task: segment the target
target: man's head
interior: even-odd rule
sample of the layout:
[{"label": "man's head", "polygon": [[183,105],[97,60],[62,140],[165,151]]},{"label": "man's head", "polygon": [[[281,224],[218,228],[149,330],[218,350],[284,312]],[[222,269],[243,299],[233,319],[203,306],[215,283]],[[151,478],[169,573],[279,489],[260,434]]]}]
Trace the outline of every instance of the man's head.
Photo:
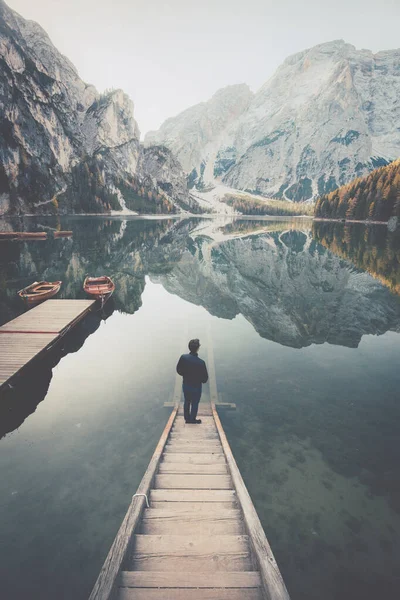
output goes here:
[{"label": "man's head", "polygon": [[190,352],[195,353],[197,353],[199,348],[200,348],[200,343],[198,338],[190,340],[188,345]]}]

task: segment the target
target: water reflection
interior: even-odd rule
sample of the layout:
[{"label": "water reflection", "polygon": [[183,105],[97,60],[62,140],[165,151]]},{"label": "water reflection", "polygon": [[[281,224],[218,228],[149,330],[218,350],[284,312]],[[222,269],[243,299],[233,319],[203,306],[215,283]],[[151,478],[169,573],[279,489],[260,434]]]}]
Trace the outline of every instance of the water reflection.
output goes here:
[{"label": "water reflection", "polygon": [[315,239],[321,244],[337,255],[351,261],[359,268],[367,272],[380,281],[393,292],[400,295],[400,231],[390,232],[386,226],[365,226],[359,223],[336,223],[314,222],[312,232]]},{"label": "water reflection", "polygon": [[114,305],[112,297],[101,310],[97,309],[92,311],[68,333],[52,348],[46,353],[45,357],[25,367],[21,374],[12,380],[11,385],[4,386],[0,391],[0,438],[20,427],[27,417],[36,411],[38,405],[46,397],[53,374],[53,370],[63,357],[76,352],[82,347],[86,339],[98,329],[101,323],[111,316],[114,310]]},{"label": "water reflection", "polygon": [[[115,219],[62,219],[61,228],[74,230],[73,238],[35,244],[24,241],[0,246],[0,309],[3,322],[23,310],[14,292],[37,277],[64,280],[61,297],[83,297],[82,284],[85,274],[110,274],[116,282],[115,310],[106,324],[83,322],[70,349],[79,349],[43,373],[34,399],[2,429],[3,434],[25,420],[19,429],[1,439],[0,470],[1,581],[3,595],[19,600],[30,595],[49,600],[58,588],[60,598],[86,599],[165,423],[167,412],[162,405],[172,397],[176,359],[182,351],[182,338],[200,337],[206,358],[208,328],[214,345],[218,389],[224,400],[237,403],[237,411],[221,414],[233,450],[294,599],[315,600],[372,600],[380,595],[399,596],[400,584],[397,575],[400,533],[399,436],[398,432],[400,372],[398,368],[400,303],[396,290],[398,271],[398,238],[388,236],[386,228],[351,228],[337,224],[314,224],[301,220],[270,221],[258,219],[228,221],[208,220],[123,221]],[[36,219],[36,228],[56,226],[50,219]],[[46,399],[28,419],[27,415],[47,392]],[[64,581],[65,564],[72,576]]]},{"label": "water reflection", "polygon": [[357,347],[363,335],[383,333],[390,330],[398,331],[400,324],[400,303],[386,289],[371,277],[317,243],[308,227],[297,223],[289,227],[284,223],[263,224],[249,221],[230,224],[222,228],[224,239],[209,225],[194,232],[179,261],[169,273],[157,278],[167,290],[178,295],[192,303],[204,306],[213,315],[231,320],[240,313],[250,322],[262,337],[296,348],[327,342],[349,347]]},{"label": "water reflection", "polygon": [[[259,220],[238,220],[226,223],[200,220],[125,221],[101,219],[83,219],[64,225],[76,229],[72,239],[50,239],[44,244],[3,242],[0,266],[0,315],[3,322],[24,310],[15,292],[35,279],[63,280],[60,298],[84,298],[82,283],[86,275],[109,274],[116,282],[115,309],[132,315],[140,306],[145,283],[145,275],[149,274],[167,289],[194,304],[203,306],[213,315],[230,320],[239,314],[244,315],[262,337],[296,348],[327,342],[356,348],[363,335],[397,331],[400,326],[400,310],[398,301],[385,289],[398,290],[400,283],[400,235],[388,234],[386,227],[315,223],[301,221],[271,222]],[[367,274],[380,278],[382,285]]]}]

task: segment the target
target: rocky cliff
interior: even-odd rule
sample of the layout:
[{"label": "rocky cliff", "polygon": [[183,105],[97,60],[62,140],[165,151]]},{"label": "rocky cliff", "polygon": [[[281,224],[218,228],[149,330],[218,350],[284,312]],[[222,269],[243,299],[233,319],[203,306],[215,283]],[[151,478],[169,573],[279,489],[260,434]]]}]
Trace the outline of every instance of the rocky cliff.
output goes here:
[{"label": "rocky cliff", "polygon": [[[190,197],[184,172],[167,148],[142,149],[139,140],[139,129],[134,117],[134,107],[129,97],[120,90],[99,94],[93,86],[84,83],[69,60],[58,52],[43,29],[36,23],[25,20],[0,0],[0,214],[88,212],[128,211],[151,212],[174,212],[179,205],[195,208],[196,202]],[[150,171],[146,171],[150,154],[153,158]]]},{"label": "rocky cliff", "polygon": [[[169,120],[156,132],[146,137],[148,141],[162,143],[177,153],[186,170],[200,176],[199,167],[204,171],[204,179],[211,183],[222,182],[231,187],[271,197],[278,197],[298,201],[314,198],[399,157],[400,153],[400,107],[398,100],[400,89],[400,50],[387,51],[374,54],[368,50],[356,50],[354,46],[339,40],[317,46],[289,57],[253,97],[248,91],[246,98],[243,89],[227,88],[219,92],[207,103],[200,104]],[[198,115],[206,114],[212,106],[214,121],[228,123],[221,131],[212,129],[209,137],[204,136],[204,126]],[[217,100],[230,96],[230,106],[234,103],[235,96],[240,99],[239,108],[233,118],[227,118],[225,103]]]}]

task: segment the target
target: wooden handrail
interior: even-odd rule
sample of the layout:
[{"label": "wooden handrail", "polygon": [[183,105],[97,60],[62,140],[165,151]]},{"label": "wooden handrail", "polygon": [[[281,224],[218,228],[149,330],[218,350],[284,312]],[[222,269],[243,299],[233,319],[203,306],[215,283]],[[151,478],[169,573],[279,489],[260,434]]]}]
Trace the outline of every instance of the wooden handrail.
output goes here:
[{"label": "wooden handrail", "polygon": [[[140,519],[146,503],[144,496],[136,496],[132,500],[123,522],[113,543],[100,573],[88,600],[114,600],[117,596],[120,571],[126,556],[133,534]],[[179,404],[176,403],[162,434],[146,471],[135,494],[143,494],[148,495],[153,483],[156,472],[167,440],[179,408]]]},{"label": "wooden handrail", "polygon": [[290,600],[288,592],[259,518],[235,460],[218,415],[214,401],[211,403],[212,411],[232,479],[236,494],[243,513],[245,525],[260,572],[263,587],[267,600]]}]

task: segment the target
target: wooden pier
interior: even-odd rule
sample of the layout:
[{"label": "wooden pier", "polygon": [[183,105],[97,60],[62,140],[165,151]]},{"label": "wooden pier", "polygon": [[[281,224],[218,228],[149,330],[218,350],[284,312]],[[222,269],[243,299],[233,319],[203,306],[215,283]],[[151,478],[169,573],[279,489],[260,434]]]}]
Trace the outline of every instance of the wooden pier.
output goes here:
[{"label": "wooden pier", "polygon": [[177,379],[175,390],[175,406],[157,446],[146,472],[133,499],[90,596],[90,600],[289,600],[288,593],[259,519],[235,461],[215,407],[217,392],[212,347],[209,343],[208,363],[211,403],[200,403],[199,416],[203,422],[199,425],[184,424],[183,407],[180,403],[181,379]]},{"label": "wooden pier", "polygon": [[15,319],[0,327],[0,388],[23,369],[26,365],[43,354],[51,346],[88,313],[95,302],[94,300],[48,300],[23,314]]}]

